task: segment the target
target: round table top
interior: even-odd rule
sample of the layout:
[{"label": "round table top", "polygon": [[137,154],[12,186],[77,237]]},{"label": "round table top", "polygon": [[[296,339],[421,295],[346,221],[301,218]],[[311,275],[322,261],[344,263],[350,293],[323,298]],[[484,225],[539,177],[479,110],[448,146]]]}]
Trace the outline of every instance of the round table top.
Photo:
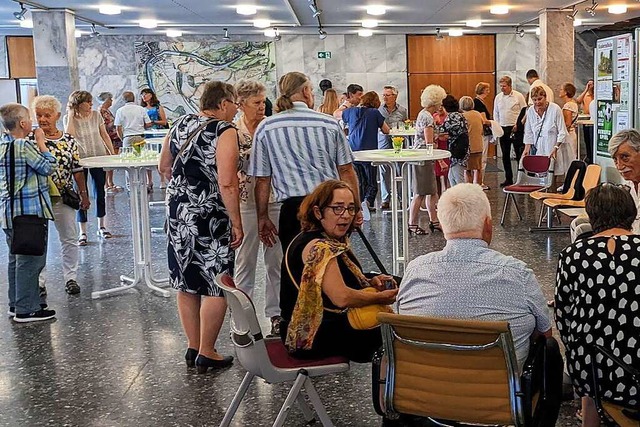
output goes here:
[{"label": "round table top", "polygon": [[165,139],[165,137],[145,137],[145,142],[148,143],[154,143],[163,144]]},{"label": "round table top", "polygon": [[391,129],[388,135],[391,136],[415,136],[416,132],[416,130],[412,128],[412,129],[407,130],[403,130]]},{"label": "round table top", "polygon": [[429,155],[425,149],[404,149],[399,153],[395,153],[395,150],[391,149],[380,149],[376,150],[369,150],[352,152],[356,161],[377,162],[392,162],[396,163],[429,161],[445,159],[450,157],[451,153],[446,150],[434,149],[432,155]]},{"label": "round table top", "polygon": [[109,156],[99,156],[80,159],[80,165],[84,167],[91,168],[125,169],[136,168],[150,168],[158,166],[159,158],[151,159],[147,158],[138,160],[122,160],[119,155],[111,155]]},{"label": "round table top", "polygon": [[144,131],[144,135],[146,136],[155,137],[164,137],[169,131],[169,129],[148,129]]}]

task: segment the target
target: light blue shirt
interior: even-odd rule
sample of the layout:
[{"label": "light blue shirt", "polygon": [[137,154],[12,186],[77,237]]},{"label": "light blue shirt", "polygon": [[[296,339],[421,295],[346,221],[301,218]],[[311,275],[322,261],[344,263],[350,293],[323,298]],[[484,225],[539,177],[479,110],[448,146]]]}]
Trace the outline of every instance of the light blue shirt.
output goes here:
[{"label": "light blue shirt", "polygon": [[311,110],[304,102],[294,102],[294,108],[274,115],[263,120],[256,130],[248,175],[259,177],[271,177],[272,187],[275,193],[276,201],[280,202],[292,197],[308,196],[321,182],[332,179],[339,179],[338,166],[345,165],[353,162],[353,156],[346,138],[336,119],[328,115]]},{"label": "light blue shirt", "polygon": [[514,341],[518,362],[521,367],[527,356],[529,349],[529,339],[534,330],[545,332],[552,328],[547,306],[540,287],[532,270],[523,262],[490,249],[485,241],[478,239],[453,239],[448,241],[444,249],[418,257],[409,263],[401,284],[397,300],[398,314],[421,315],[447,318],[509,322]]}]

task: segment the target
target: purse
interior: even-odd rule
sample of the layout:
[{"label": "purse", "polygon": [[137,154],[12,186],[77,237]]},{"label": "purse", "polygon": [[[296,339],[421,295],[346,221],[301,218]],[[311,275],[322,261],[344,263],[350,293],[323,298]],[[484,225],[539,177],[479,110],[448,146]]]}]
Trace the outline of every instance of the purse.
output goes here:
[{"label": "purse", "polygon": [[[15,195],[14,196],[15,184],[15,160],[14,141],[12,140],[9,147],[10,153],[9,197],[11,206],[12,226],[12,233],[10,245],[10,253],[16,255],[22,255],[41,256],[45,254],[47,246],[48,226],[48,220],[35,215],[25,215],[13,216]],[[41,190],[38,188],[39,196]]]},{"label": "purse", "polygon": [[60,191],[60,195],[64,204],[76,210],[80,210],[80,197],[78,193],[70,186],[66,186]]}]

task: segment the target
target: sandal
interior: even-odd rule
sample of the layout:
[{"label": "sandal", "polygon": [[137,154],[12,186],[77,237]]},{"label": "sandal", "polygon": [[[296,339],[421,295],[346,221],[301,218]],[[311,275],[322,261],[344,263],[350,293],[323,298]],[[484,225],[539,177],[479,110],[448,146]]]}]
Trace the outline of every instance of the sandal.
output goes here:
[{"label": "sandal", "polygon": [[97,235],[105,239],[109,239],[109,238],[113,237],[111,233],[108,231],[107,231],[105,227],[101,227],[97,232]]},{"label": "sandal", "polygon": [[78,239],[78,245],[81,246],[86,246],[88,241],[87,238],[87,234],[85,233],[81,233]]},{"label": "sandal", "polygon": [[426,235],[428,234],[427,231],[417,225],[409,225],[408,228],[409,234],[422,235]]},{"label": "sandal", "polygon": [[430,221],[429,223],[429,227],[432,232],[437,231],[435,230],[442,232],[442,229],[439,221],[435,221],[435,222]]}]

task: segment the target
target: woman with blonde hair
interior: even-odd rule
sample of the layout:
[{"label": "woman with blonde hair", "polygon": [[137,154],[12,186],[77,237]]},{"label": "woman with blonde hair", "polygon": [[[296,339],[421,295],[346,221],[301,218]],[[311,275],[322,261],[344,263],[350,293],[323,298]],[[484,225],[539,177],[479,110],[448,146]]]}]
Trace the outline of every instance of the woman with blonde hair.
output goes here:
[{"label": "woman with blonde hair", "polygon": [[323,102],[318,109],[319,112],[330,115],[333,115],[333,112],[338,109],[339,103],[337,93],[335,89],[327,89],[324,94]]},{"label": "woman with blonde hair", "polygon": [[[65,131],[75,138],[80,159],[97,156],[106,156],[114,153],[114,148],[105,126],[104,120],[99,112],[92,109],[93,97],[88,91],[75,91],[70,94],[66,114],[63,119]],[[96,215],[98,219],[98,236],[104,239],[112,238],[112,234],[105,228],[106,204],[105,190],[106,174],[103,168],[84,169],[85,182],[89,174],[92,179],[94,196],[96,203]],[[81,208],[77,214],[80,230],[78,241],[79,246],[87,246],[87,211]]]},{"label": "woman with blonde hair", "polygon": [[490,92],[490,84],[486,82],[480,82],[475,86],[474,110],[479,112],[483,117],[484,128],[483,133],[482,167],[481,169],[479,182],[485,191],[491,189],[484,184],[484,173],[487,163],[489,142],[491,138],[490,125],[490,121],[492,117],[486,104],[485,100],[488,96]]}]

